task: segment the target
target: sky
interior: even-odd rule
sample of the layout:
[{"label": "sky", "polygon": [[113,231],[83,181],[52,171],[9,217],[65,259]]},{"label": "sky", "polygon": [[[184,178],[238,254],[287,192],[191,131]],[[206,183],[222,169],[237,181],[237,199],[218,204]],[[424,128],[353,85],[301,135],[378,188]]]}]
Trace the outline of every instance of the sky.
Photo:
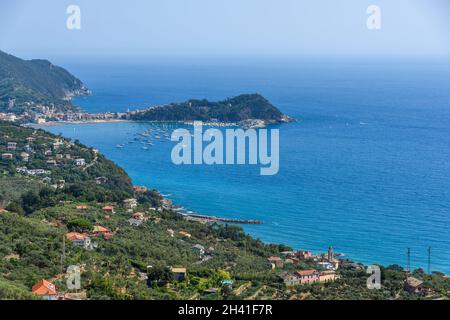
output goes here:
[{"label": "sky", "polygon": [[[409,56],[450,55],[450,0],[113,0],[0,0],[0,50],[26,58],[64,56],[212,56],[369,56]],[[81,8],[81,30],[69,30],[66,26],[67,15],[66,10],[73,3]],[[366,11],[369,5],[378,5],[381,10],[381,30],[369,30],[365,23],[369,16]]]}]

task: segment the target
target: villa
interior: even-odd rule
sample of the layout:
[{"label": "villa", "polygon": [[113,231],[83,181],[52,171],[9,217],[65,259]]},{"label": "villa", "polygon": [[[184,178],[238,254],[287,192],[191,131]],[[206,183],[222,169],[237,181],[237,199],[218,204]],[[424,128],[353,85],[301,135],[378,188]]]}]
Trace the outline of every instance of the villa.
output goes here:
[{"label": "villa", "polygon": [[49,300],[54,300],[58,299],[58,294],[56,288],[56,286],[50,282],[44,279],[42,279],[34,285],[33,285],[32,289],[32,293],[39,296],[44,299]]},{"label": "villa", "polygon": [[57,164],[56,160],[49,160],[45,163],[47,163],[47,165],[54,166],[58,165]]},{"label": "villa", "polygon": [[108,179],[105,177],[99,177],[95,178],[95,180],[97,185],[102,185],[107,183]]},{"label": "villa", "polygon": [[13,151],[16,150],[17,146],[17,143],[13,142],[8,142],[7,146],[7,150],[9,151]]},{"label": "villa", "polygon": [[137,199],[131,198],[133,199],[127,199],[123,201],[124,203],[124,207],[128,209],[133,209],[137,207]]},{"label": "villa", "polygon": [[408,277],[405,282],[404,287],[404,289],[410,293],[415,294],[422,294],[424,290],[423,283],[424,282],[414,277]]},{"label": "villa", "polygon": [[307,269],[309,270],[305,270],[297,271],[296,274],[298,276],[299,280],[299,284],[303,285],[304,284],[310,284],[315,283],[320,281],[319,274],[319,273],[317,270],[313,269]]},{"label": "villa", "polygon": [[51,171],[47,170],[41,169],[28,170],[27,167],[18,167],[20,168],[16,168],[16,172],[20,174],[24,174],[32,176],[43,175],[47,175],[51,174]]},{"label": "villa", "polygon": [[297,275],[286,272],[281,273],[281,277],[286,286],[293,286],[298,285],[300,284],[300,280],[298,276]]},{"label": "villa", "polygon": [[134,192],[139,193],[144,193],[148,191],[147,187],[143,186],[134,186],[133,189]]},{"label": "villa", "polygon": [[59,149],[61,145],[64,145],[60,142],[54,142],[56,143],[52,143],[54,144],[52,145],[54,150],[58,150]]},{"label": "villa", "polygon": [[203,256],[205,253],[205,249],[202,245],[198,244],[195,245],[191,247],[191,248],[193,252],[199,254],[201,256]]},{"label": "villa", "polygon": [[25,152],[22,152],[20,155],[23,162],[28,162],[29,160],[29,154]]},{"label": "villa", "polygon": [[283,268],[283,260],[279,257],[274,256],[269,258],[268,257],[268,261],[272,264],[277,268]]},{"label": "villa", "polygon": [[84,166],[86,163],[85,159],[81,158],[75,160],[75,165],[78,166]]},{"label": "villa", "polygon": [[171,273],[172,271],[174,281],[184,281],[186,278],[187,271],[186,268],[182,268],[172,267],[171,269]]},{"label": "villa", "polygon": [[145,214],[142,212],[137,212],[132,215],[132,216],[134,219],[141,220],[145,220]]},{"label": "villa", "polygon": [[187,238],[191,238],[191,234],[190,234],[185,231],[179,231],[179,235],[180,235]]},{"label": "villa", "polygon": [[338,277],[335,272],[335,271],[330,270],[328,271],[324,271],[320,272],[319,277],[319,282],[331,282],[335,281]]},{"label": "villa", "polygon": [[328,270],[335,270],[334,265],[329,262],[325,261],[323,262],[318,262],[317,265],[320,269],[321,268]]},{"label": "villa", "polygon": [[93,233],[96,234],[102,234],[110,232],[110,230],[102,226],[94,226],[94,228]]},{"label": "villa", "polygon": [[105,206],[101,209],[104,211],[111,213],[115,213],[114,207],[112,206]]},{"label": "villa", "polygon": [[131,218],[126,221],[128,222],[130,226],[138,227],[142,225],[143,221],[142,220],[134,219],[135,218]]},{"label": "villa", "polygon": [[113,237],[113,233],[108,229],[102,226],[95,226],[93,232],[94,235],[99,235],[103,236],[104,240],[109,240]]},{"label": "villa", "polygon": [[295,253],[295,254],[298,258],[304,260],[311,259],[313,256],[312,252],[303,250],[300,250]]},{"label": "villa", "polygon": [[87,250],[92,250],[95,246],[91,240],[91,238],[84,234],[79,233],[75,232],[71,232],[66,234],[66,236],[67,240],[71,241],[74,245],[82,247]]}]

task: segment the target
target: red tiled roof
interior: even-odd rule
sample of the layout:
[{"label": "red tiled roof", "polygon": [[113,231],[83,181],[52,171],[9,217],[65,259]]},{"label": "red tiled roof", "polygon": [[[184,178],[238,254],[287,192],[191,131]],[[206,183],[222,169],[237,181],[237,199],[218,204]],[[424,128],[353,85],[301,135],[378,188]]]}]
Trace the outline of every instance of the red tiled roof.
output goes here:
[{"label": "red tiled roof", "polygon": [[312,269],[308,269],[310,270],[303,270],[297,271],[297,274],[300,276],[308,276],[313,275],[318,272],[316,271],[318,270]]},{"label": "red tiled roof", "polygon": [[142,212],[137,212],[132,215],[132,216],[136,218],[137,217],[144,217],[145,214]]},{"label": "red tiled roof", "polygon": [[44,279],[43,279],[38,282],[32,287],[32,293],[36,294],[37,295],[56,295],[57,293],[55,285],[51,283]]},{"label": "red tiled roof", "polygon": [[87,236],[83,234],[75,232],[71,232],[66,234],[66,238],[71,241],[78,240],[85,240]]},{"label": "red tiled roof", "polygon": [[93,232],[96,233],[108,233],[109,231],[110,230],[106,228],[101,226],[95,226]]},{"label": "red tiled roof", "polygon": [[270,261],[280,261],[283,260],[279,257],[276,257],[274,256],[267,259]]}]

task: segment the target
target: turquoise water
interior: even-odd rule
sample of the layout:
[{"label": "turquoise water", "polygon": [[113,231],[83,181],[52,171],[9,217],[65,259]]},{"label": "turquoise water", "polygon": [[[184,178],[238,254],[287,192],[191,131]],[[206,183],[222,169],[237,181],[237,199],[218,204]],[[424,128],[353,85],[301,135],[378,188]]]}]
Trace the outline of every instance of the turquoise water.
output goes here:
[{"label": "turquoise water", "polygon": [[[90,112],[127,109],[194,98],[220,99],[242,93],[257,92],[265,96],[285,113],[298,119],[297,123],[280,126],[280,173],[275,176],[259,176],[259,166],[176,166],[171,163],[170,152],[175,143],[162,139],[157,141],[145,151],[141,142],[127,143],[153,125],[142,123],[122,123],[54,126],[46,129],[79,140],[98,149],[125,169],[135,182],[159,189],[176,203],[196,212],[227,217],[264,220],[264,225],[244,226],[248,232],[268,242],[283,243],[317,252],[324,251],[331,245],[351,258],[367,263],[399,264],[405,266],[407,248],[411,247],[411,263],[413,267],[427,267],[427,248],[432,246],[432,269],[450,273],[450,62],[441,60],[431,61],[282,61],[166,61],[153,62],[129,62],[61,63],[85,82],[94,92],[95,96],[77,99],[77,103]],[[121,150],[115,146],[123,143],[125,147]]]}]

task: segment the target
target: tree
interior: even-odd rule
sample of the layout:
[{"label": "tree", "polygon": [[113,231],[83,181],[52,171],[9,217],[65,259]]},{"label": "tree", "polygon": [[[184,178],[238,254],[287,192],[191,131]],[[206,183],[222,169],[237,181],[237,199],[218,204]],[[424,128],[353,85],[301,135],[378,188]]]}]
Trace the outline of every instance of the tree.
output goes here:
[{"label": "tree", "polygon": [[162,266],[153,266],[148,269],[147,276],[149,277],[147,282],[149,286],[153,286],[154,284],[159,285],[163,285],[168,282],[171,278],[171,272],[168,267]]},{"label": "tree", "polygon": [[19,214],[24,215],[25,213],[21,205],[21,204],[16,201],[12,202],[6,207],[6,211],[7,210],[11,212],[14,212]]},{"label": "tree", "polygon": [[69,222],[67,226],[69,230],[73,231],[82,232],[88,232],[93,229],[93,223],[85,219],[79,218],[80,219],[75,219]]},{"label": "tree", "polygon": [[21,199],[22,207],[26,214],[28,215],[30,214],[37,209],[40,203],[40,198],[38,194],[34,191],[29,191],[22,195]]}]

